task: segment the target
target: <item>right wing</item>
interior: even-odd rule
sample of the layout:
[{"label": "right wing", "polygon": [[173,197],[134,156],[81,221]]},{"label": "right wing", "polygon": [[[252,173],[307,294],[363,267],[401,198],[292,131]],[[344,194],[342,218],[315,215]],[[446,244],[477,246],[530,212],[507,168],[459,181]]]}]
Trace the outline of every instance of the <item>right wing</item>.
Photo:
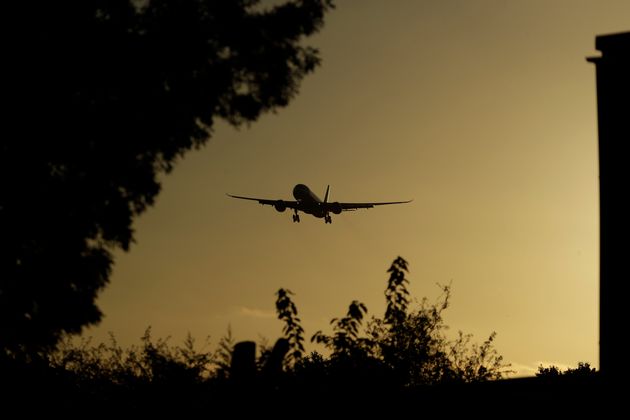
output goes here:
[{"label": "right wing", "polygon": [[229,194],[225,194],[228,196],[233,198],[247,200],[256,201],[263,205],[268,205],[275,206],[281,203],[285,208],[297,209],[298,205],[297,201],[275,200],[269,199],[265,199],[249,197],[239,196]]},{"label": "right wing", "polygon": [[[414,200],[409,200],[407,201],[385,202],[359,203],[338,203],[343,211],[351,211],[364,208],[372,208],[375,206],[385,205],[400,204],[408,203]],[[329,204],[334,204],[333,202]]]}]

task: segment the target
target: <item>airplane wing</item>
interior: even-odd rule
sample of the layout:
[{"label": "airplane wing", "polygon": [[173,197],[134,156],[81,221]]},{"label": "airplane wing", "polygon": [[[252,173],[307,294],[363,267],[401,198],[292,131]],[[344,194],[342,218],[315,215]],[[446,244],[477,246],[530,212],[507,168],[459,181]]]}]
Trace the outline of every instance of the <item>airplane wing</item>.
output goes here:
[{"label": "airplane wing", "polygon": [[284,207],[292,209],[296,209],[298,205],[296,201],[277,200],[248,197],[231,195],[232,194],[225,194],[228,196],[234,198],[246,200],[256,201],[263,205],[267,205],[276,206],[280,203]]},{"label": "airplane wing", "polygon": [[[398,204],[402,204],[410,202],[414,200],[409,200],[407,201],[384,202],[362,203],[338,203],[342,211],[353,211],[359,209],[368,208],[372,208],[375,206],[385,205]],[[330,203],[331,205],[335,205],[337,203]]]}]

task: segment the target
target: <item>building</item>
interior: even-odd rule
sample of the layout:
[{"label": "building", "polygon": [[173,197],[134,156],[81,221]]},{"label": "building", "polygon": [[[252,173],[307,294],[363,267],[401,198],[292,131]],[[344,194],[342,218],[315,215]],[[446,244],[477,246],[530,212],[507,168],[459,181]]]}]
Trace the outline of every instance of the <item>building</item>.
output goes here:
[{"label": "building", "polygon": [[605,380],[614,379],[624,368],[624,358],[628,352],[625,343],[628,329],[625,320],[629,318],[626,309],[630,308],[628,289],[630,266],[630,232],[628,228],[630,216],[629,186],[627,184],[627,175],[630,167],[625,149],[630,143],[630,32],[596,36],[596,49],[601,52],[601,56],[586,59],[596,65],[599,154],[600,204],[600,370]]}]

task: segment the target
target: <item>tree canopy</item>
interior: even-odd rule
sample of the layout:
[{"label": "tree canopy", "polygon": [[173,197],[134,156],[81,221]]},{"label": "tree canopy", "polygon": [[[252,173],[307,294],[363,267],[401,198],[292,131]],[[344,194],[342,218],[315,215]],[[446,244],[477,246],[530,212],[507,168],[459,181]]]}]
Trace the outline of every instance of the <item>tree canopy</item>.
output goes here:
[{"label": "tree canopy", "polygon": [[169,172],[179,156],[206,143],[217,117],[236,126],[256,120],[261,114],[286,106],[297,93],[300,81],[321,62],[317,49],[303,45],[303,39],[321,29],[325,13],[333,7],[332,0],[291,0],[273,7],[263,7],[258,0],[74,0],[59,2],[41,1],[15,2],[6,16],[12,20],[12,40],[5,57],[5,109],[10,108],[8,122],[0,147],[0,347],[5,354],[53,346],[63,332],[75,333],[102,318],[94,299],[109,280],[113,249],[128,250],[133,240],[132,220],[153,203],[160,189],[158,174]]},{"label": "tree canopy", "polygon": [[327,360],[312,354],[297,363],[297,372],[327,371],[333,380],[330,385],[337,384],[347,387],[375,387],[384,386],[393,389],[450,383],[470,383],[501,379],[509,372],[508,366],[493,346],[496,336],[494,332],[480,345],[471,342],[472,335],[459,332],[456,338],[448,339],[444,332],[448,329],[444,322],[442,313],[449,307],[450,286],[441,286],[443,294],[436,304],[430,305],[424,298],[417,309],[410,308],[407,285],[408,261],[398,256],[387,271],[391,274],[385,291],[386,311],[383,318],[371,317],[365,326],[363,322],[367,314],[367,306],[355,300],[349,306],[346,317],[332,319],[333,335],[327,335],[321,331],[316,332],[311,340],[327,347],[331,354]]}]

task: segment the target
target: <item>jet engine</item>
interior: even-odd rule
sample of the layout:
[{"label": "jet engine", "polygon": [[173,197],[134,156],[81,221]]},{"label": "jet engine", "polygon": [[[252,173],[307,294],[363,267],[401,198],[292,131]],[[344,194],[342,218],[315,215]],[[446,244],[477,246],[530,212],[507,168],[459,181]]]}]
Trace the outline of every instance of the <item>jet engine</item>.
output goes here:
[{"label": "jet engine", "polygon": [[342,211],[342,207],[340,203],[338,202],[334,202],[330,204],[330,211],[335,214],[340,214]]},{"label": "jet engine", "polygon": [[279,200],[275,202],[274,207],[278,212],[284,212],[286,209],[287,208],[285,202],[281,200]]}]

